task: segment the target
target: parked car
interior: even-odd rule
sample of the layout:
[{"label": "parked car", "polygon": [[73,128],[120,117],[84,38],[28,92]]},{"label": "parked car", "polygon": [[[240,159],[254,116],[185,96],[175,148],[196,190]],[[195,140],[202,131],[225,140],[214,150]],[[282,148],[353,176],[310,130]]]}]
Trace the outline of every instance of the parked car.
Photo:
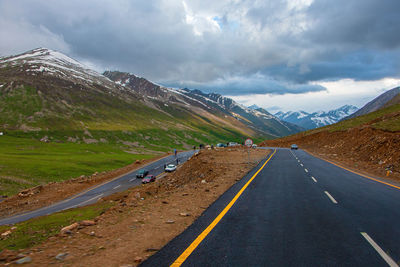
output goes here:
[{"label": "parked car", "polygon": [[147,174],[148,176],[149,171],[146,169],[142,169],[138,171],[136,175],[137,178],[142,178],[146,177]]},{"label": "parked car", "polygon": [[149,182],[154,182],[156,179],[157,178],[153,175],[147,175],[146,177],[142,179],[142,184],[151,183]]},{"label": "parked car", "polygon": [[254,144],[253,143],[252,148],[257,148],[257,146],[258,145]]},{"label": "parked car", "polygon": [[231,147],[236,146],[239,144],[236,142],[229,142],[228,146]]},{"label": "parked car", "polygon": [[166,172],[172,172],[176,170],[176,166],[173,164],[168,164],[165,169]]},{"label": "parked car", "polygon": [[223,143],[219,143],[215,146],[220,147],[226,147],[227,145]]},{"label": "parked car", "polygon": [[291,147],[291,149],[297,150],[298,148],[299,147],[295,144],[292,144]]}]

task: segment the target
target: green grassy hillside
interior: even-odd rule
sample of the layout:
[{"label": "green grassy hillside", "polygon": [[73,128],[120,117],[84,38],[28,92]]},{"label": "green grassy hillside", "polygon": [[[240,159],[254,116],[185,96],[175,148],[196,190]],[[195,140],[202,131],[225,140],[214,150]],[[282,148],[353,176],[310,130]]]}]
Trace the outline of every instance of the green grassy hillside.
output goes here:
[{"label": "green grassy hillside", "polygon": [[131,163],[137,159],[147,158],[174,149],[191,149],[194,145],[232,141],[241,141],[246,135],[234,129],[222,126],[204,117],[197,116],[179,107],[167,106],[160,104],[155,109],[145,105],[132,95],[117,94],[111,95],[101,90],[78,89],[69,84],[48,85],[41,81],[17,82],[0,81],[4,85],[0,89],[0,131],[4,132],[4,136],[0,136],[0,195],[11,195],[22,189],[44,183],[63,180],[100,171],[115,169]]}]

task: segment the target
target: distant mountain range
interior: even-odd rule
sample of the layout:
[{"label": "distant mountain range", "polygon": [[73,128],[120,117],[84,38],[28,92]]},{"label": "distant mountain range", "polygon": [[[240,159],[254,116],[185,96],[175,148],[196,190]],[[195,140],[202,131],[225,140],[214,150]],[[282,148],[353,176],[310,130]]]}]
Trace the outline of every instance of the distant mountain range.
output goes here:
[{"label": "distant mountain range", "polygon": [[149,147],[153,150],[167,150],[171,147],[191,148],[193,144],[229,141],[241,141],[248,136],[259,140],[292,134],[302,130],[302,128],[287,122],[282,121],[265,110],[247,108],[226,97],[213,93],[207,94],[197,90],[167,88],[131,74],[117,71],[108,71],[100,74],[75,60],[61,53],[44,48],[39,48],[14,56],[0,57],[0,130],[21,133],[39,138],[45,135],[61,142],[67,141],[93,143],[98,142],[115,142],[138,148]]},{"label": "distant mountain range", "polygon": [[380,95],[368,103],[356,112],[350,115],[343,119],[348,119],[356,117],[370,113],[385,107],[400,103],[400,87],[396,87],[396,88],[391,89]]},{"label": "distant mountain range", "polygon": [[289,122],[300,126],[306,129],[312,129],[328,125],[335,123],[352,114],[358,110],[358,108],[354,106],[350,105],[345,105],[337,109],[331,110],[326,112],[322,111],[310,113],[303,111],[299,111],[295,112],[291,111],[287,112],[279,112],[274,115],[283,121]]}]

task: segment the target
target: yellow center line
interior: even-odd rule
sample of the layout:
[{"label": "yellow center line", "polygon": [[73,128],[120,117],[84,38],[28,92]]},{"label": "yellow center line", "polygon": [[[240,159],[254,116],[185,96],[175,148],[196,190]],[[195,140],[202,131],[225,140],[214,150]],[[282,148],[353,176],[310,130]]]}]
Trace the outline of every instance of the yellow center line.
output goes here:
[{"label": "yellow center line", "polygon": [[260,168],[251,178],[240,190],[230,202],[223,210],[213,221],[191,244],[189,246],[171,265],[173,267],[181,266],[183,263],[197,247],[205,238],[220,221],[224,216],[230,209],[245,190],[258,174],[265,166],[273,156],[276,152],[276,148],[273,153],[271,155],[266,161]]}]

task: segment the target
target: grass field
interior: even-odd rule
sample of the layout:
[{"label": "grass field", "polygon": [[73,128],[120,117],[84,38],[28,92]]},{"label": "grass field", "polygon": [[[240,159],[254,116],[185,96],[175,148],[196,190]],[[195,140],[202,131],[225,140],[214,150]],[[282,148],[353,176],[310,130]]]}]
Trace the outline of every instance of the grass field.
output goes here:
[{"label": "grass field", "polygon": [[0,171],[0,195],[11,195],[16,193],[21,189],[37,185],[54,181],[59,181],[83,175],[89,175],[98,172],[110,170],[127,165],[138,159],[146,159],[155,156],[151,154],[134,154],[128,153],[114,144],[78,144],[69,142],[63,143],[50,142],[50,143],[41,142],[31,138],[25,138],[9,136],[0,136]]}]

